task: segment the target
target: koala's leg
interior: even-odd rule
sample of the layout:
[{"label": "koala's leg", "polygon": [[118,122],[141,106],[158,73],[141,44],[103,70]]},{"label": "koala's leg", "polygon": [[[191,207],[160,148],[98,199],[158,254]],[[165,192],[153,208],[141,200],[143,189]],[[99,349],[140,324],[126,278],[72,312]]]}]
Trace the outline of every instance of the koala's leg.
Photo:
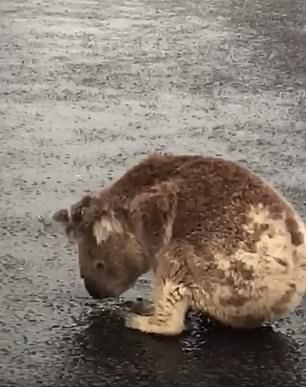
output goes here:
[{"label": "koala's leg", "polygon": [[188,308],[189,300],[187,289],[181,284],[177,284],[169,280],[164,280],[157,288],[155,294],[155,299],[152,310],[153,314],[149,316],[140,315],[133,313],[127,315],[125,321],[125,325],[130,328],[139,330],[144,332],[170,336],[173,335],[179,335],[185,328],[185,315]]}]

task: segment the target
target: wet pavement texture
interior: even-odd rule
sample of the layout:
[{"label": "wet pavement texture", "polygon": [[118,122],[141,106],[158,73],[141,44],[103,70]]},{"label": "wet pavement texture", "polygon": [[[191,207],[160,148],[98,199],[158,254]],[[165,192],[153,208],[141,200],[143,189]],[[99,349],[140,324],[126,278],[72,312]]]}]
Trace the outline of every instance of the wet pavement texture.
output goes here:
[{"label": "wet pavement texture", "polygon": [[147,297],[150,290],[150,278],[145,277],[118,301],[106,303],[90,300],[78,276],[76,251],[50,221],[50,213],[78,199],[87,190],[108,183],[151,151],[172,151],[176,153],[197,153],[223,156],[241,162],[272,181],[293,203],[306,220],[306,2],[302,0],[71,0],[0,0],[0,341],[0,387],[23,386],[193,386],[232,387],[273,386],[306,387],[306,302],[287,318],[268,327],[246,333],[222,329],[214,326],[196,314],[188,317],[189,331],[180,337],[170,339],[146,335],[124,328],[120,313],[120,303],[139,296]]}]

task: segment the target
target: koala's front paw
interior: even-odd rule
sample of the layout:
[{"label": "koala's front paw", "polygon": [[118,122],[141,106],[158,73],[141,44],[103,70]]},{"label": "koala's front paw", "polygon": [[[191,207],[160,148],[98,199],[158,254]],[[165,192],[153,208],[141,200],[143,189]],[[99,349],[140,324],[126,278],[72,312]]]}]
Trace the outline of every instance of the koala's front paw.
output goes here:
[{"label": "koala's front paw", "polygon": [[131,310],[135,313],[144,316],[150,316],[154,315],[155,308],[153,303],[151,301],[141,300],[143,301],[138,301],[134,306],[134,310]]},{"label": "koala's front paw", "polygon": [[148,317],[146,316],[142,316],[138,314],[134,313],[127,313],[125,317],[125,326],[132,329],[138,329],[136,330],[146,331],[145,327],[146,328],[148,324]]},{"label": "koala's front paw", "polygon": [[128,313],[125,318],[125,326],[129,328],[141,331],[145,333],[150,333],[159,335],[174,336],[179,335],[184,329],[184,325],[178,325],[177,322],[166,322],[159,319],[155,316],[146,316],[140,315],[133,313]]}]

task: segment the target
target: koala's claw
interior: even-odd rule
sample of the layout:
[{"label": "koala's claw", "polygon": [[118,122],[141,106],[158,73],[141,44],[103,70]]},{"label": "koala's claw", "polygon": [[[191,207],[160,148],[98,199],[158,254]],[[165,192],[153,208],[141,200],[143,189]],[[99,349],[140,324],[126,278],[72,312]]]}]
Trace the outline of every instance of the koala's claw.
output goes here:
[{"label": "koala's claw", "polygon": [[127,313],[125,316],[125,326],[129,328],[134,329],[142,330],[141,327],[141,322],[143,318],[144,317],[140,315],[135,313]]},{"label": "koala's claw", "polygon": [[134,313],[128,313],[125,317],[125,326],[128,328],[141,331],[147,333],[160,333],[160,328],[162,327],[157,326],[154,323],[154,318],[151,317],[153,316],[145,316]]}]

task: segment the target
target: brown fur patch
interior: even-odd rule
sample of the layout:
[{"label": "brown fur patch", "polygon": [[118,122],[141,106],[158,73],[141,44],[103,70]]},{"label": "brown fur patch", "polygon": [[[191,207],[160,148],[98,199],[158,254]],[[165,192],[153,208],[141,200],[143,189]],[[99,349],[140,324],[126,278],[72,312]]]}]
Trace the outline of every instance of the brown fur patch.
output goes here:
[{"label": "brown fur patch", "polygon": [[163,182],[152,187],[136,197],[130,204],[130,222],[133,226],[137,237],[141,239],[147,251],[151,256],[155,256],[160,251],[162,247],[166,246],[172,236],[172,228],[175,217],[175,213],[177,204],[176,189],[176,183]]},{"label": "brown fur patch", "polygon": [[246,297],[236,294],[232,293],[234,294],[230,297],[226,298],[220,297],[220,304],[225,307],[232,307],[230,306],[236,307],[238,308],[243,306],[249,299],[250,298]]},{"label": "brown fur patch", "polygon": [[289,305],[296,292],[296,285],[294,284],[290,284],[286,291],[284,293],[274,305],[273,304],[272,311],[277,315],[284,313],[288,308],[288,304]]},{"label": "brown fur patch", "polygon": [[243,280],[248,281],[254,279],[254,271],[250,268],[247,267],[246,263],[238,260],[231,262],[230,268],[240,276]]},{"label": "brown fur patch", "polygon": [[298,246],[303,244],[304,242],[304,237],[302,233],[303,232],[300,232],[298,223],[297,222],[294,218],[293,216],[288,216],[285,221],[285,222],[287,229],[291,236],[291,240],[293,245]]}]

